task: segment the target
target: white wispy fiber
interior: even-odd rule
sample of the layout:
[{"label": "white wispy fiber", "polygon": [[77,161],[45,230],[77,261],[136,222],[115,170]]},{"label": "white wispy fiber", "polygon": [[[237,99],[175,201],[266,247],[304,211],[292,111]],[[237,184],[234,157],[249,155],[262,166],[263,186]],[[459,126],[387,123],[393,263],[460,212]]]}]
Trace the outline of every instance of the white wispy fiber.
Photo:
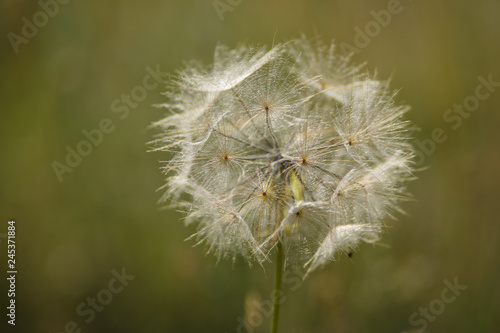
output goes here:
[{"label": "white wispy fiber", "polygon": [[383,221],[397,211],[399,202],[407,197],[405,185],[412,177],[413,148],[409,142],[409,123],[402,118],[409,108],[394,103],[395,93],[390,90],[387,82],[378,81],[359,66],[351,65],[350,58],[337,55],[333,44],[329,45],[303,38],[269,49],[240,46],[234,50],[221,46],[217,46],[213,65],[205,67],[197,63],[189,63],[173,80],[167,93],[170,102],[162,105],[169,110],[166,117],[155,124],[164,130],[154,143],[154,149],[175,154],[164,168],[167,179],[165,199],[186,210],[188,224],[195,223],[198,228],[192,238],[207,245],[207,250],[220,258],[235,258],[239,253],[250,262],[267,260],[278,242],[283,243],[286,264],[305,266],[308,272],[356,248],[361,241],[374,242],[378,240],[384,225]]}]

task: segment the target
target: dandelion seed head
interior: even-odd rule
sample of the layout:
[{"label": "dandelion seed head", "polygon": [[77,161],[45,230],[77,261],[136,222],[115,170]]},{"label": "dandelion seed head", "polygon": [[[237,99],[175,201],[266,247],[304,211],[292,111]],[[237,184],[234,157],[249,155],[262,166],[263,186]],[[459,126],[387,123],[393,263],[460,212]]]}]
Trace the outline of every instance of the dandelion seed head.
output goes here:
[{"label": "dandelion seed head", "polygon": [[164,132],[154,143],[156,150],[174,153],[173,157],[164,169],[167,179],[165,199],[171,200],[187,210],[186,224],[197,224],[197,232],[191,237],[220,259],[241,255],[250,262],[268,260],[269,254],[280,241],[284,245],[286,265],[307,267],[307,273],[336,258],[339,253],[349,253],[361,243],[378,241],[385,218],[393,216],[400,202],[407,197],[405,185],[412,177],[413,149],[409,141],[409,123],[402,118],[409,108],[396,103],[387,83],[376,80],[360,67],[352,65],[350,59],[336,54],[334,44],[329,45],[303,37],[292,42],[275,46],[270,50],[240,46],[233,50],[217,45],[213,65],[205,67],[197,63],[188,63],[172,82],[167,95],[169,101],[162,106],[169,110],[168,116],[154,124]]}]

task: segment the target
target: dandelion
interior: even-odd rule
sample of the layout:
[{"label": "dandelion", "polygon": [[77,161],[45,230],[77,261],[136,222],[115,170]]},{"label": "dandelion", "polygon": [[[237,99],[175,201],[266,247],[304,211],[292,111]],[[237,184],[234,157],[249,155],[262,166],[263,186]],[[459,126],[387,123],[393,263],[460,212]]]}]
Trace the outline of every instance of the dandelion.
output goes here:
[{"label": "dandelion", "polygon": [[[351,252],[361,241],[374,242],[379,239],[385,219],[398,210],[398,203],[406,197],[405,183],[412,178],[413,149],[409,141],[409,123],[402,118],[408,107],[397,105],[387,83],[374,79],[359,66],[351,65],[350,58],[337,55],[333,44],[329,45],[303,38],[275,46],[270,50],[240,46],[233,51],[221,45],[216,48],[213,66],[205,67],[197,63],[189,63],[174,79],[167,94],[169,102],[163,105],[170,113],[156,125],[164,131],[155,142],[156,150],[175,153],[163,170],[168,175],[164,200],[170,200],[187,212],[187,224],[197,223],[197,231],[192,237],[220,259],[242,256],[250,263],[269,261],[273,252],[277,254],[276,287],[278,295],[281,284],[281,272],[286,267],[305,267],[307,275],[324,264],[337,258],[338,254]],[[273,333],[276,329],[278,310],[276,306]]]}]

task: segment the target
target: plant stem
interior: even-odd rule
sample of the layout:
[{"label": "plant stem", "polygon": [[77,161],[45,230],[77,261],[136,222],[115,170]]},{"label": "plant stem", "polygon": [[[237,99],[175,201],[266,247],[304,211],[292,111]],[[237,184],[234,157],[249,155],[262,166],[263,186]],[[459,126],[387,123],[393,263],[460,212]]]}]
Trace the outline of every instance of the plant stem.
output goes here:
[{"label": "plant stem", "polygon": [[275,280],[274,293],[274,308],[272,325],[271,329],[271,333],[277,333],[278,322],[279,316],[280,300],[282,279],[283,263],[283,246],[281,242],[278,242],[276,249],[277,249],[276,256]]}]

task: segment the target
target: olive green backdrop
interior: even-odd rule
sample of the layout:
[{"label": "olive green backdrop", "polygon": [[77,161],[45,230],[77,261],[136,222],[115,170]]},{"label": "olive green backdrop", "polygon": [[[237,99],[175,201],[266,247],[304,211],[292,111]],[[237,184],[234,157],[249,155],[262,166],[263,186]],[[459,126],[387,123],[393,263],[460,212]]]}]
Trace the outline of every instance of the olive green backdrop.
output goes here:
[{"label": "olive green backdrop", "polygon": [[[458,1],[390,0],[364,1],[272,1],[252,0],[190,1],[73,1],[46,8],[47,15],[36,1],[2,0],[0,19],[0,259],[0,320],[8,332],[253,332],[269,331],[268,303],[274,278],[271,266],[249,268],[244,262],[217,261],[187,239],[195,228],[183,226],[182,215],[172,210],[160,210],[157,202],[162,192],[157,190],[165,181],[158,168],[170,156],[147,152],[146,144],[157,132],[147,127],[166,112],[151,105],[163,102],[164,83],[158,85],[150,71],[174,74],[189,59],[199,59],[208,64],[218,41],[233,47],[239,42],[266,45],[296,37],[303,33],[357,48],[356,62],[367,62],[369,71],[377,71],[380,78],[392,77],[392,87],[401,89],[397,101],[413,106],[407,117],[422,129],[414,135],[429,154],[420,156],[418,179],[409,186],[416,199],[403,205],[408,215],[400,215],[397,221],[390,221],[381,245],[363,245],[351,259],[344,257],[311,275],[299,288],[293,275],[285,283],[286,299],[281,312],[280,332],[415,332],[426,324],[426,332],[497,332],[500,322],[500,273],[500,153],[500,86],[480,88],[479,76],[500,83],[500,3],[494,0]],[[6,237],[8,219],[17,220],[16,327],[7,326]],[[67,166],[67,147],[89,153],[79,161],[74,155]],[[468,286],[453,298],[445,282],[455,283]],[[465,102],[472,111],[452,114],[448,109]],[[115,275],[124,271],[129,277],[122,289]],[[86,303],[95,298],[106,304],[94,310]],[[84,131],[93,133],[96,144],[86,145]],[[54,161],[71,169],[59,169],[61,179],[55,174]],[[94,129],[101,127],[107,131],[100,140]],[[428,319],[418,311],[430,307]],[[253,327],[241,326],[242,317]],[[477,88],[482,99],[474,98]],[[433,133],[438,142],[430,143]]]}]

